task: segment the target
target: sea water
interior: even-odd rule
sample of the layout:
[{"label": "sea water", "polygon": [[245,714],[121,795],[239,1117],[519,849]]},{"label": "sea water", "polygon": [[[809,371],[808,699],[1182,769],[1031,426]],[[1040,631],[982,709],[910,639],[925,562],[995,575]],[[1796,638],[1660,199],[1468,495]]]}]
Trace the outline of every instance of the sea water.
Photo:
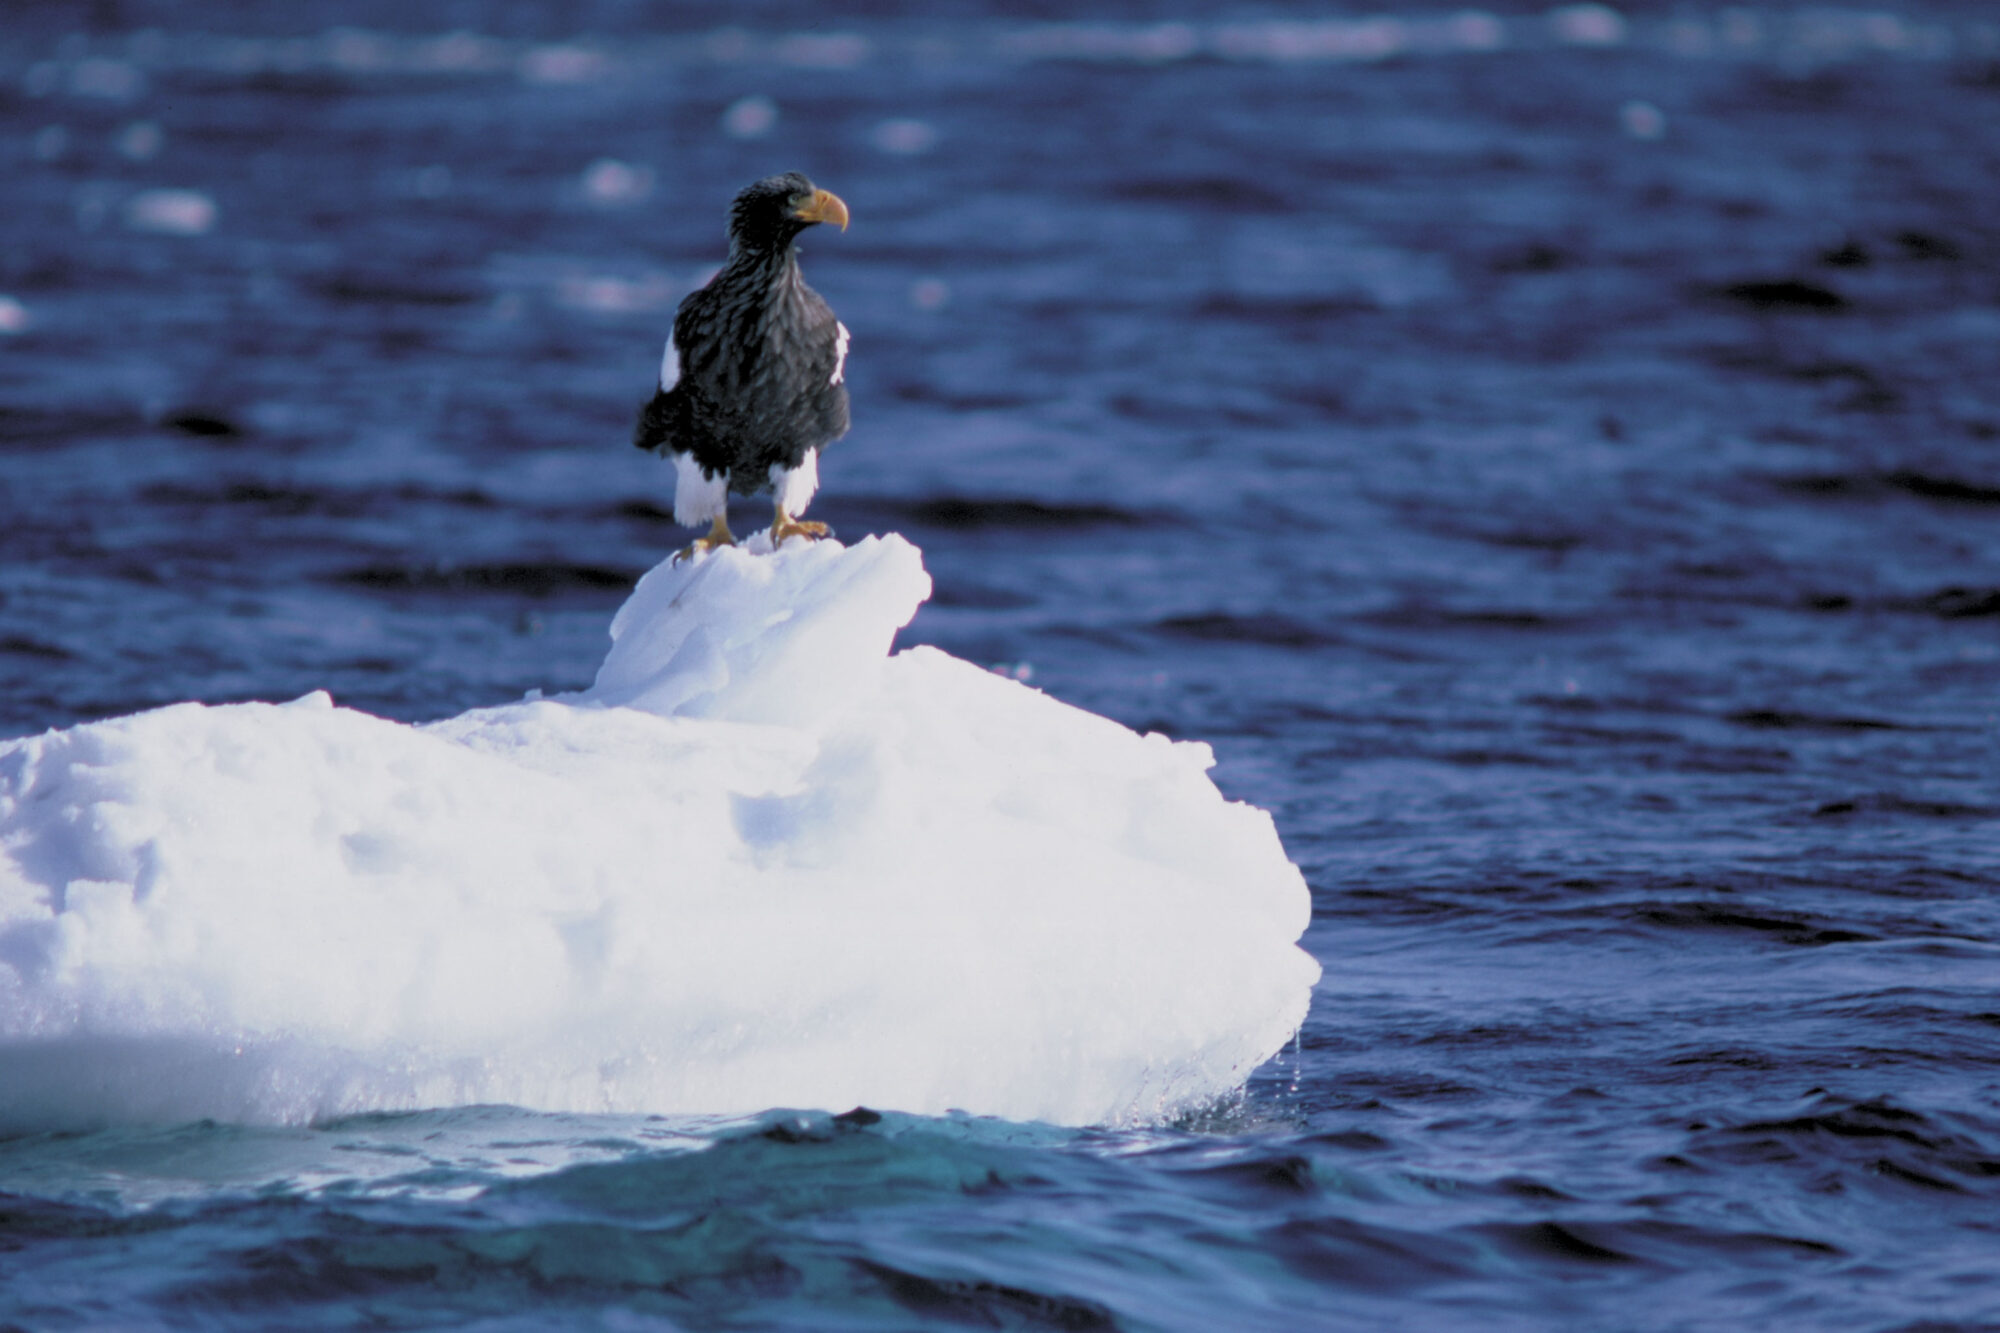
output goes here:
[{"label": "sea water", "polygon": [[825,1104],[662,1116],[455,1105],[270,1126],[197,1120],[44,1127],[0,1142],[0,1319],[24,1327],[1966,1328],[2000,1319],[1991,1224],[2000,1163],[1995,699],[2000,680],[1994,196],[1999,37],[1983,4],[1490,6],[1471,11],[1161,8],[915,17],[778,4],[660,14],[612,3],[556,14],[378,5],[21,13],[0,34],[8,204],[0,223],[0,732],[19,738],[166,705],[302,699],[413,724],[591,687],[633,583],[690,535],[671,524],[670,473],[624,443],[677,301],[719,262],[727,197],[757,175],[797,166],[850,202],[852,228],[806,238],[804,270],[849,326],[856,431],[827,454],[813,512],[849,543],[895,531],[921,546],[936,591],[896,642],[934,648],[1143,733],[1212,745],[1222,794],[1265,810],[1314,894],[1304,945],[1323,970],[1301,1033],[1232,1098],[1155,1123],[1085,1125]]}]

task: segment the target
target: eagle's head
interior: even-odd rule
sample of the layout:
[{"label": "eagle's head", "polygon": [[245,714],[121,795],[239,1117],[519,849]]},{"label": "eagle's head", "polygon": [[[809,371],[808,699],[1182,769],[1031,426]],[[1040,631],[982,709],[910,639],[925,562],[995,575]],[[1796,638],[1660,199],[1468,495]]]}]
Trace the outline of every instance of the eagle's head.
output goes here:
[{"label": "eagle's head", "polygon": [[845,231],[849,218],[844,202],[828,191],[816,188],[804,174],[792,172],[765,178],[745,188],[732,203],[728,233],[733,246],[757,251],[786,247],[804,229],[820,222],[834,222]]}]

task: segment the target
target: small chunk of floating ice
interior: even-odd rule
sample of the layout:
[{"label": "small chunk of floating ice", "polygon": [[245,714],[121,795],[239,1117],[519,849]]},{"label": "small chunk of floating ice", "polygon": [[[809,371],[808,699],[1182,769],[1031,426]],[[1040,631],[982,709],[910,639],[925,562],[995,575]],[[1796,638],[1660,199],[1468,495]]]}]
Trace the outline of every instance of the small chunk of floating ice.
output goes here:
[{"label": "small chunk of floating ice", "polygon": [[773,54],[780,64],[805,68],[832,69],[849,69],[859,66],[870,57],[871,47],[867,39],[857,34],[832,32],[828,33],[797,33],[786,35],[778,41]]},{"label": "small chunk of floating ice", "polygon": [[536,46],[525,52],[519,62],[519,72],[523,80],[530,83],[547,85],[580,84],[600,77],[610,68],[610,60],[601,52],[584,46],[562,44]]},{"label": "small chunk of floating ice", "polygon": [[1199,53],[1202,39],[1198,30],[1187,23],[1133,24],[1070,21],[1036,25],[1009,33],[1003,46],[1015,55],[1040,59],[1074,59],[1166,63],[1186,59]]},{"label": "small chunk of floating ice", "polygon": [[582,185],[585,196],[592,204],[611,207],[639,202],[651,194],[654,184],[654,172],[649,168],[630,164],[610,158],[602,158],[590,164],[583,173]]},{"label": "small chunk of floating ice", "polygon": [[1627,27],[1624,17],[1614,9],[1601,4],[1585,3],[1562,6],[1551,10],[1548,18],[1557,41],[1573,46],[1611,46],[1620,44],[1626,39]]},{"label": "small chunk of floating ice", "polygon": [[722,119],[722,128],[731,138],[744,139],[757,138],[769,133],[776,123],[779,113],[778,105],[771,98],[761,95],[751,95],[740,99],[727,107]]},{"label": "small chunk of floating ice", "polygon": [[74,95],[110,101],[130,101],[140,96],[146,89],[146,77],[140,69],[129,62],[103,57],[89,57],[76,62],[69,71],[69,89]]},{"label": "small chunk of floating ice", "polygon": [[1450,39],[1447,48],[1470,52],[1494,51],[1506,45],[1506,32],[1502,21],[1494,15],[1480,11],[1461,11],[1445,21],[1445,29]]},{"label": "small chunk of floating ice", "polygon": [[1619,118],[1622,129],[1631,138],[1643,141],[1657,141],[1665,137],[1667,123],[1665,115],[1658,107],[1649,102],[1638,100],[1625,102],[1620,109]]},{"label": "small chunk of floating ice", "polygon": [[139,192],[126,202],[124,213],[126,224],[134,230],[170,235],[193,236],[205,234],[213,229],[219,217],[219,210],[213,199],[204,192],[188,189],[153,189]]},{"label": "small chunk of floating ice", "polygon": [[921,120],[900,118],[883,121],[875,127],[870,136],[871,143],[879,151],[893,155],[910,156],[920,155],[931,150],[937,143],[939,136],[936,128]]},{"label": "small chunk of floating ice", "polygon": [[8,295],[0,295],[0,335],[16,335],[27,331],[32,325],[32,318],[26,306],[17,299]]},{"label": "small chunk of floating ice", "polygon": [[118,135],[115,142],[119,152],[131,161],[149,161],[158,155],[164,144],[164,134],[156,123],[149,121],[139,121],[126,126]]},{"label": "small chunk of floating ice", "polygon": [[548,1110],[697,1113],[864,1104],[931,1114],[951,1110],[1075,1124],[1157,1121],[1226,1094],[1292,1038],[1320,969],[1295,943],[1310,918],[1309,894],[1264,812],[1224,799],[1207,777],[1208,747],[1137,733],[928,647],[888,652],[931,586],[916,548],[894,537],[792,544],[769,556],[729,548],[650,571],[612,622],[613,645],[592,688],[410,727],[338,707],[321,691],[288,704],[180,705],[0,744],[0,1127],[143,1119],[299,1122],[353,1112],[499,1101]]},{"label": "small chunk of floating ice", "polygon": [[650,274],[634,279],[610,275],[582,275],[566,277],[556,287],[556,300],[563,306],[597,313],[620,314],[671,308],[683,293],[661,274]]},{"label": "small chunk of floating ice", "polygon": [[940,310],[950,301],[950,287],[940,278],[922,278],[912,283],[909,292],[910,304],[921,311],[932,312]]}]

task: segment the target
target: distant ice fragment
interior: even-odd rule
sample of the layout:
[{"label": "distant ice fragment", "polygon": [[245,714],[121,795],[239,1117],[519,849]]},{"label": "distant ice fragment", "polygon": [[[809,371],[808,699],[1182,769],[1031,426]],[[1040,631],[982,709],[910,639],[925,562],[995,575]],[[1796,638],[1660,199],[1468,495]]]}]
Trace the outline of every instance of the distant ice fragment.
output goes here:
[{"label": "distant ice fragment", "polygon": [[761,95],[751,95],[738,100],[727,108],[722,119],[723,131],[732,138],[742,139],[759,138],[769,133],[776,123],[779,113],[777,104],[771,98]]},{"label": "distant ice fragment", "polygon": [[443,71],[462,72],[504,69],[510,59],[507,45],[499,39],[461,30],[416,42],[411,61],[418,68]]},{"label": "distant ice fragment", "polygon": [[1628,137],[1643,141],[1657,141],[1665,137],[1666,129],[1666,117],[1658,107],[1649,102],[1638,100],[1625,102],[1619,112],[1620,125]]},{"label": "distant ice fragment", "polygon": [[608,58],[601,52],[579,45],[558,44],[533,47],[522,55],[518,71],[525,82],[538,84],[580,84],[601,76],[609,66]]},{"label": "distant ice fragment", "polygon": [[0,294],[0,335],[14,335],[26,332],[31,326],[33,321],[28,308],[16,298],[8,295]]},{"label": "distant ice fragment", "polygon": [[1498,50],[1506,45],[1506,30],[1501,20],[1492,14],[1481,11],[1460,11],[1447,21],[1453,49],[1470,52],[1486,52]]},{"label": "distant ice fragment", "polygon": [[1201,50],[1201,34],[1190,24],[1175,22],[1137,25],[1105,22],[1056,22],[1018,30],[1009,36],[1005,46],[1013,53],[1031,58],[1121,60],[1152,64],[1165,63],[1189,58]]},{"label": "distant ice fragment", "polygon": [[355,28],[341,28],[325,33],[320,40],[327,64],[344,71],[373,73],[394,70],[401,56],[397,43],[386,35]]},{"label": "distant ice fragment", "polygon": [[118,135],[115,142],[119,152],[128,159],[136,162],[149,161],[158,156],[164,144],[164,134],[156,123],[149,121],[137,121],[125,127]]},{"label": "distant ice fragment", "polygon": [[641,201],[651,193],[654,185],[654,173],[650,168],[628,164],[614,159],[604,158],[591,163],[583,173],[582,185],[585,196],[591,203],[606,207],[620,206]]},{"label": "distant ice fragment", "polygon": [[1622,43],[1626,36],[1626,21],[1618,11],[1602,4],[1585,3],[1562,6],[1551,10],[1548,17],[1557,41],[1573,46],[1613,46]]},{"label": "distant ice fragment", "polygon": [[864,63],[871,53],[871,46],[867,39],[857,34],[832,32],[828,33],[798,33],[787,35],[778,42],[774,54],[779,63],[797,67],[827,69],[851,69]]},{"label": "distant ice fragment", "polygon": [[555,300],[565,307],[599,313],[621,314],[670,308],[682,293],[664,274],[650,273],[633,278],[604,274],[574,274],[563,277],[556,285]]},{"label": "distant ice fragment", "polygon": [[1913,45],[1912,30],[1895,14],[1875,12],[1866,15],[1861,19],[1869,44],[1876,49],[1891,52],[1903,52]]},{"label": "distant ice fragment", "polygon": [[1165,63],[1186,59],[1199,52],[1201,40],[1197,30],[1187,23],[1170,21],[1156,24],[1142,24],[1124,32],[1126,55],[1143,63]]},{"label": "distant ice fragment", "polygon": [[926,122],[914,119],[900,118],[883,121],[877,125],[870,135],[871,142],[879,151],[893,155],[914,156],[929,152],[938,141],[939,135],[935,128]]},{"label": "distant ice fragment", "polygon": [[153,189],[139,192],[126,202],[124,213],[126,224],[134,230],[177,236],[199,236],[211,231],[218,221],[219,211],[213,199],[204,192],[188,189]]},{"label": "distant ice fragment", "polygon": [[146,90],[146,76],[138,67],[125,61],[101,57],[91,57],[77,61],[69,71],[69,90],[77,96],[120,102],[134,100]]}]

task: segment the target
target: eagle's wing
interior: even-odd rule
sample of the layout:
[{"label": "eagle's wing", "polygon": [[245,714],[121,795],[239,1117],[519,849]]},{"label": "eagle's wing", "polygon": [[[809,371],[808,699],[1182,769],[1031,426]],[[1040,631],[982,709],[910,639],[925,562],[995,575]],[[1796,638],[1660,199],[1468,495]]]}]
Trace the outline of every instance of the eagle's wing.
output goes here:
[{"label": "eagle's wing", "polygon": [[634,431],[635,447],[660,453],[684,452],[693,446],[687,437],[684,395],[679,389],[682,373],[681,338],[682,326],[686,321],[692,296],[683,303],[663,349],[657,385],[650,399],[642,406]]},{"label": "eagle's wing", "polygon": [[850,340],[849,332],[817,295],[807,290],[811,315],[809,343],[811,365],[805,391],[809,421],[806,428],[810,446],[816,448],[844,436],[849,427],[849,406],[845,378],[845,366]]}]

